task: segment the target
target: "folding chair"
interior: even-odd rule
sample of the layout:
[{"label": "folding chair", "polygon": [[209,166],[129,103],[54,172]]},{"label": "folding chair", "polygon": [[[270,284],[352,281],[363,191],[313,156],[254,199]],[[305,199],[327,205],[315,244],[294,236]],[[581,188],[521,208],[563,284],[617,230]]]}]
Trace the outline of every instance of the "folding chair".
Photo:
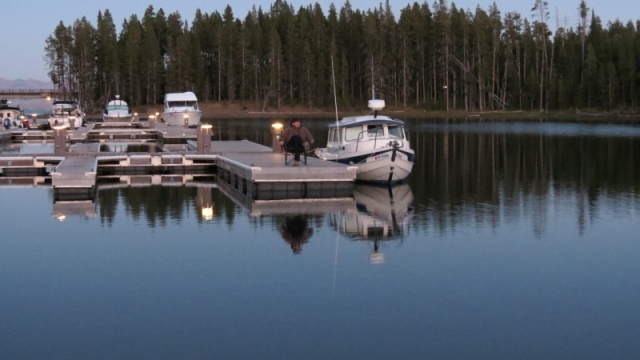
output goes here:
[{"label": "folding chair", "polygon": [[[284,155],[285,161],[285,166],[292,165],[294,161],[294,154],[286,150],[286,143],[285,146],[281,146],[281,151]],[[304,152],[300,154],[301,156],[301,162],[306,165],[307,165],[307,151],[302,151]]]}]

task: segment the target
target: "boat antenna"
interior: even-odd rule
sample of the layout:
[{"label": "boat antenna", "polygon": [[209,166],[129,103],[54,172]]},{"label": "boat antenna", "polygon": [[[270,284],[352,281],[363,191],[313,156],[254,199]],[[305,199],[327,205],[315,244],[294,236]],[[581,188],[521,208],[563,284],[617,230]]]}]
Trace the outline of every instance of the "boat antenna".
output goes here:
[{"label": "boat antenna", "polygon": [[[371,82],[372,96],[372,100],[376,100],[375,93],[374,74],[374,60],[372,55],[371,62]],[[377,118],[378,112],[378,110],[377,109],[373,109],[374,111],[374,118]]]},{"label": "boat antenna", "polygon": [[340,144],[341,140],[341,136],[340,135],[338,110],[337,99],[336,87],[335,74],[333,56],[332,54],[331,58],[332,80],[335,110],[336,122],[336,133],[338,137],[338,141]]}]

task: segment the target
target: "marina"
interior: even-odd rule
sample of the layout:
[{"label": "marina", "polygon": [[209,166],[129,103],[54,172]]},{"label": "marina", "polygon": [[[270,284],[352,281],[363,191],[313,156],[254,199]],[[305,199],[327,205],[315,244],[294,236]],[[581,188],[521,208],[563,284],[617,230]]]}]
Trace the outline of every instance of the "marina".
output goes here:
[{"label": "marina", "polygon": [[[7,131],[0,133],[0,143],[5,150],[17,144],[19,151],[1,151],[0,156],[0,186],[22,184],[29,186],[40,184],[51,186],[59,197],[92,198],[97,189],[99,178],[125,176],[144,177],[149,179],[153,175],[175,175],[208,176],[215,175],[229,186],[251,200],[271,200],[315,198],[335,198],[351,196],[355,177],[355,167],[310,158],[306,167],[288,167],[283,160],[284,155],[270,147],[249,141],[212,141],[212,129],[210,125],[203,125],[196,128],[170,126],[152,121],[124,124],[96,123],[77,128],[56,127],[52,130]],[[51,153],[41,153],[21,151],[20,147],[34,143],[48,145]]]}]

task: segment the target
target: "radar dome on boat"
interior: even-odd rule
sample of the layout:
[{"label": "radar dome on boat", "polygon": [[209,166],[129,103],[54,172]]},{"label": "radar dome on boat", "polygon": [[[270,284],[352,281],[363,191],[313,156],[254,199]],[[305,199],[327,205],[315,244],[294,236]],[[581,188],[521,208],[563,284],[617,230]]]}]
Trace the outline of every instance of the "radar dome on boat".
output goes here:
[{"label": "radar dome on boat", "polygon": [[380,99],[373,99],[368,101],[368,106],[371,110],[376,111],[383,110],[385,106],[385,101]]}]

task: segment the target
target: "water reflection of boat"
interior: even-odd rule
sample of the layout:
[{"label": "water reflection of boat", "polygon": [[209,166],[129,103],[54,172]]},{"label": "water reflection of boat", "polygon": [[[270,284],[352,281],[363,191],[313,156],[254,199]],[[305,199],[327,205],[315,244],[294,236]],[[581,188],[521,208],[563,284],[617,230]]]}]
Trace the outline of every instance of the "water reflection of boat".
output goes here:
[{"label": "water reflection of boat", "polygon": [[383,262],[384,258],[378,247],[382,241],[402,239],[407,231],[410,219],[413,212],[413,195],[410,187],[406,182],[392,187],[358,184],[354,184],[354,196],[357,208],[340,214],[331,215],[330,223],[341,233],[355,240],[364,240],[373,241],[374,248],[369,260],[374,263]]}]

